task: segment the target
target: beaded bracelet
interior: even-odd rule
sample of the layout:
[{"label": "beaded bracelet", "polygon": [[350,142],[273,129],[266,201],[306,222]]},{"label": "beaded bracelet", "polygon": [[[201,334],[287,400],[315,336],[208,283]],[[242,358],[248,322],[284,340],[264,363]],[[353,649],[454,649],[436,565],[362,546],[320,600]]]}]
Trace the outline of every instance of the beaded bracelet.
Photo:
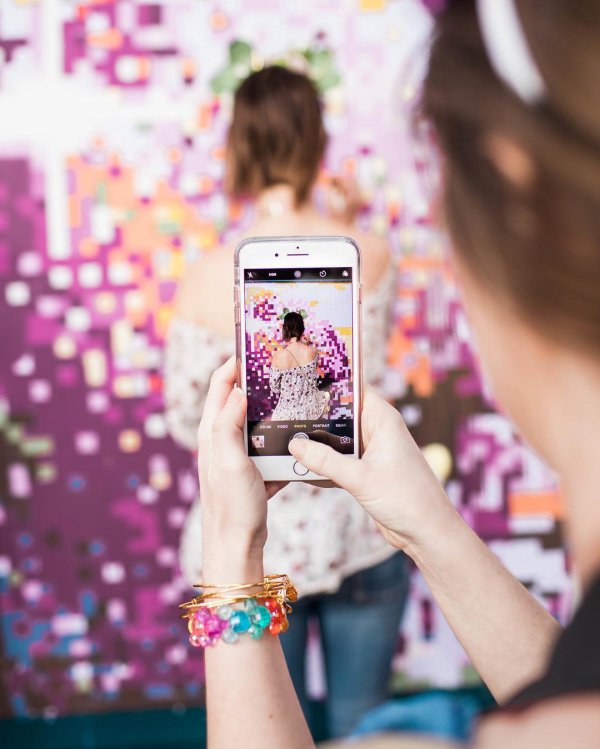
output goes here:
[{"label": "beaded bracelet", "polygon": [[[266,631],[275,636],[287,630],[289,625],[287,616],[292,610],[290,603],[297,601],[297,591],[286,575],[265,576],[261,583],[237,585],[215,585],[201,584],[195,587],[202,588],[202,593],[179,607],[186,609],[182,616],[188,620],[189,640],[192,646],[205,648],[214,645],[220,640],[230,645],[238,641],[240,635],[247,634],[253,639],[259,639]],[[237,604],[242,604],[241,608],[233,608]]]}]

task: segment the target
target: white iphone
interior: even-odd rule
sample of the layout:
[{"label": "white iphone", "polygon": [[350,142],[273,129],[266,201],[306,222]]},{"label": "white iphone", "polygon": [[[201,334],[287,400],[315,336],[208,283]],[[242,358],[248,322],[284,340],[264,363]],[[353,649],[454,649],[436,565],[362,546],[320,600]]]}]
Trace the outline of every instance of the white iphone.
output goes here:
[{"label": "white iphone", "polygon": [[358,457],[360,452],[361,366],[361,307],[360,252],[354,240],[341,236],[325,237],[281,237],[247,239],[238,246],[235,255],[235,283],[234,296],[239,386],[247,393],[248,409],[244,433],[247,451],[266,480],[318,480],[322,478],[295,460],[288,450],[288,444],[294,437],[325,442],[340,452]]}]

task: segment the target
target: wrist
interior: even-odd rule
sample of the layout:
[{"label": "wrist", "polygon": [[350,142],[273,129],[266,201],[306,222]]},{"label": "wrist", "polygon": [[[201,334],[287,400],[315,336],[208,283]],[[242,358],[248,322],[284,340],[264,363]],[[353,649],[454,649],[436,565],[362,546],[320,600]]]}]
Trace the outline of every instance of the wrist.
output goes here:
[{"label": "wrist", "polygon": [[203,563],[202,567],[204,580],[213,584],[242,583],[255,582],[263,578],[263,552],[264,540],[261,534],[228,528],[224,528],[205,522],[203,526]]},{"label": "wrist", "polygon": [[416,565],[420,569],[427,566],[431,558],[440,556],[444,557],[460,544],[461,531],[469,528],[444,493],[444,501],[430,513],[421,525],[420,530],[409,538],[403,549]]}]

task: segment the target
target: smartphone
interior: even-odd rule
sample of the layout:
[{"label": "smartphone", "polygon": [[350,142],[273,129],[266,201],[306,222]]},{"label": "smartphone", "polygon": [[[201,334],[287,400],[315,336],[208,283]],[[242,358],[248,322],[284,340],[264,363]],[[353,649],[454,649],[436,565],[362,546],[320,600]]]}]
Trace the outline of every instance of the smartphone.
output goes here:
[{"label": "smartphone", "polygon": [[247,452],[266,480],[319,480],[323,478],[296,461],[287,447],[294,437],[325,442],[341,453],[358,457],[360,453],[360,418],[362,386],[360,249],[352,239],[341,236],[326,237],[276,237],[247,239],[236,248],[234,300],[238,372],[238,383],[247,395],[248,406],[244,434]]}]

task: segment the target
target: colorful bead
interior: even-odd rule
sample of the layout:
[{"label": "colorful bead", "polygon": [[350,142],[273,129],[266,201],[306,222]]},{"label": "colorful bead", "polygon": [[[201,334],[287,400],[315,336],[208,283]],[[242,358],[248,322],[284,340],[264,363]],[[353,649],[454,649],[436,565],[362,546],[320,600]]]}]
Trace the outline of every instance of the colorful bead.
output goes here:
[{"label": "colorful bead", "polygon": [[191,644],[195,647],[200,647],[205,648],[214,645],[216,641],[216,638],[209,637],[208,635],[203,634],[201,635],[191,635],[189,639]]},{"label": "colorful bead", "polygon": [[252,639],[259,639],[262,637],[263,633],[263,628],[260,627],[256,625],[253,625],[249,628],[248,633]]},{"label": "colorful bead", "polygon": [[284,617],[285,616],[281,609],[279,608],[278,608],[272,611],[271,612],[271,622],[276,622],[280,623]]},{"label": "colorful bead", "polygon": [[246,611],[250,614],[251,614],[257,609],[258,605],[255,599],[249,598],[251,599],[247,599],[244,603],[244,607]]},{"label": "colorful bead", "polygon": [[234,632],[241,633],[247,632],[250,627],[250,618],[245,611],[235,611],[231,618],[229,622],[230,627]]},{"label": "colorful bead", "polygon": [[284,618],[281,623],[281,632],[283,632],[283,633],[287,631],[289,627],[289,622],[287,618]]},{"label": "colorful bead", "polygon": [[194,618],[196,621],[203,622],[211,616],[209,615],[211,615],[209,610],[205,608],[201,608],[194,613]]},{"label": "colorful bead", "polygon": [[220,635],[224,628],[223,625],[227,626],[227,623],[222,620],[219,616],[215,615],[211,615],[204,623],[204,627],[207,635],[212,637]]},{"label": "colorful bead", "polygon": [[269,611],[273,611],[279,608],[279,604],[277,600],[273,598],[268,598],[264,600],[264,605]]},{"label": "colorful bead", "polygon": [[266,607],[262,606],[257,606],[251,616],[253,624],[257,626],[261,629],[266,628],[270,624],[271,620],[271,613]]},{"label": "colorful bead", "polygon": [[189,620],[189,625],[188,627],[190,634],[200,635],[205,633],[204,625],[204,621],[198,619],[194,617]]},{"label": "colorful bead", "polygon": [[229,619],[233,613],[233,608],[229,605],[223,605],[218,607],[216,612],[219,617],[223,620],[229,620]]},{"label": "colorful bead", "polygon": [[230,628],[226,628],[222,633],[221,637],[224,642],[228,644],[233,644],[237,642],[239,638],[238,634]]},{"label": "colorful bead", "polygon": [[280,622],[278,621],[272,621],[270,625],[269,626],[269,632],[273,635],[278,635],[282,631],[282,627]]}]

